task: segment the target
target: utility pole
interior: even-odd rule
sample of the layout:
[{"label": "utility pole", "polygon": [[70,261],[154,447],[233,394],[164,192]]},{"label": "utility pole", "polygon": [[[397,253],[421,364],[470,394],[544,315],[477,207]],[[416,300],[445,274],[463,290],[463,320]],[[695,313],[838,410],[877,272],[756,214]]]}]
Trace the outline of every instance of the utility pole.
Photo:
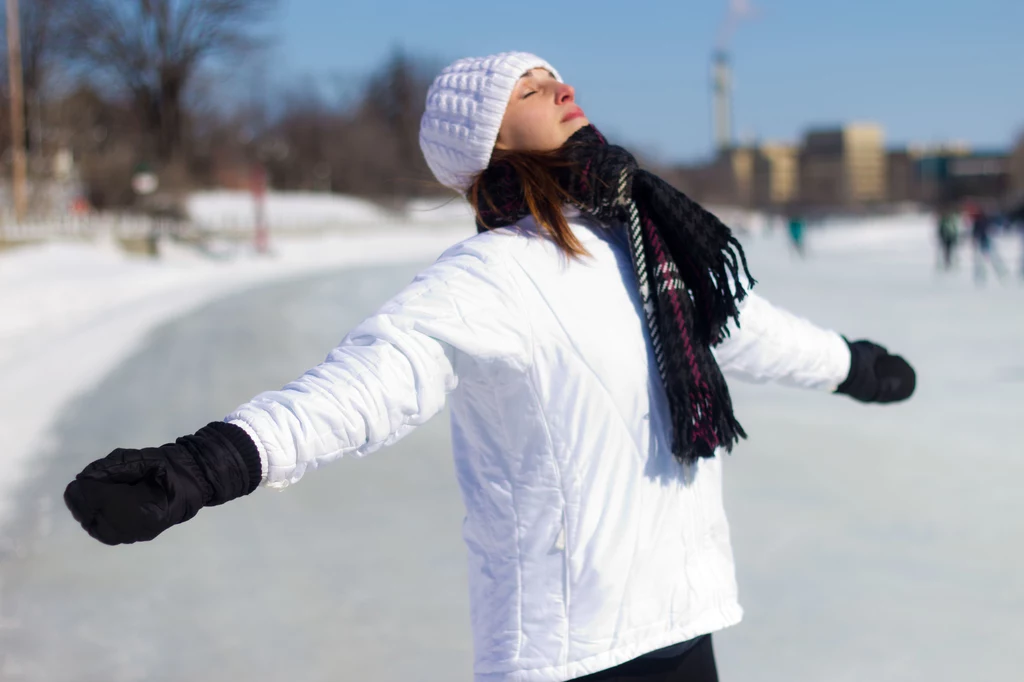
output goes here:
[{"label": "utility pole", "polygon": [[24,220],[27,212],[26,167],[22,65],[21,57],[19,14],[18,0],[7,0],[7,35],[10,93],[12,148],[12,190],[16,221],[20,223]]}]

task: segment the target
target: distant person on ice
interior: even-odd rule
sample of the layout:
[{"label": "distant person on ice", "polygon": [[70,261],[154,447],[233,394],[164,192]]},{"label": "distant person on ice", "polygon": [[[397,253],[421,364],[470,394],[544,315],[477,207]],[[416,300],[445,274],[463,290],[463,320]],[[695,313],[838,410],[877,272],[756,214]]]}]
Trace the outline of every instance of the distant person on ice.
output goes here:
[{"label": "distant person on ice", "polygon": [[1020,250],[1021,254],[1020,271],[1020,276],[1024,279],[1024,198],[1018,204],[1008,212],[1007,217],[1010,225],[1015,225],[1020,235]]},{"label": "distant person on ice", "polygon": [[600,680],[717,680],[710,634],[741,621],[728,525],[722,503],[722,455],[746,434],[735,416],[725,375],[754,383],[770,381],[877,404],[910,398],[916,378],[908,362],[870,341],[853,341],[780,309],[754,293],[742,248],[725,224],[658,177],[640,169],[628,150],[612,144],[589,122],[556,68],[530,53],[506,53],[454,62],[437,77],[429,91],[420,131],[421,150],[438,181],[464,195],[476,211],[479,233],[449,249],[390,302],[351,331],[324,361],[282,389],[260,394],[220,421],[158,448],[118,449],[86,467],[65,489],[65,503],[87,532],[107,545],[150,540],[200,511],[263,488],[282,489],[337,458],[369,454],[405,436],[450,404],[455,467],[463,498],[477,682],[559,682],[596,674]]},{"label": "distant person on ice", "polygon": [[1002,279],[1005,275],[1005,268],[997,249],[992,246],[993,219],[978,203],[968,202],[966,209],[966,213],[971,223],[971,235],[974,246],[975,278],[978,283],[984,283],[986,279],[986,263],[990,265],[998,279]]},{"label": "distant person on ice", "polygon": [[952,269],[954,262],[953,258],[959,235],[959,226],[956,212],[947,207],[942,207],[939,212],[937,223],[937,234],[941,255],[941,267],[947,271]]},{"label": "distant person on ice", "polygon": [[804,242],[805,236],[805,220],[803,214],[797,210],[790,213],[788,220],[788,232],[792,249],[798,256],[802,258],[806,255]]}]

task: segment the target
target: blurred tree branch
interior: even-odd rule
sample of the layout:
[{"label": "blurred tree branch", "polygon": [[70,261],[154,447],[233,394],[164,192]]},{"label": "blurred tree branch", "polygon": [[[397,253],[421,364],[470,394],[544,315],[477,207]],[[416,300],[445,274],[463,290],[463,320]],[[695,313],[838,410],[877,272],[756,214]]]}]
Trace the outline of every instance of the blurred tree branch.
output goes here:
[{"label": "blurred tree branch", "polygon": [[[140,161],[154,163],[161,175],[162,189],[173,193],[202,185],[245,189],[252,162],[265,164],[275,188],[343,192],[388,202],[415,195],[435,195],[445,191],[433,179],[419,149],[418,132],[427,89],[440,63],[396,49],[370,74],[338,71],[275,83],[274,61],[264,34],[276,0],[23,0],[26,90],[37,111],[27,119],[40,131],[39,177],[49,172],[48,157],[64,147],[72,151],[76,170],[94,207],[127,206],[135,201],[129,179]],[[5,130],[0,130],[0,160],[6,147]],[[0,73],[0,102],[5,97]]]},{"label": "blurred tree branch", "polygon": [[436,195],[445,191],[433,178],[419,149],[419,123],[425,106],[426,92],[439,67],[433,61],[408,55],[396,49],[381,67],[357,84],[335,79],[332,90],[341,94],[338,102],[327,102],[314,82],[293,90],[281,98],[285,107],[267,136],[288,148],[288,155],[268,163],[275,186],[292,189],[316,187],[388,201],[397,197]]},{"label": "blurred tree branch", "polygon": [[200,69],[212,60],[239,60],[266,43],[255,31],[274,6],[274,0],[72,0],[63,25],[67,57],[94,74],[106,77],[130,95],[151,146],[149,150],[159,162],[168,162],[181,147],[185,119],[184,102],[186,91]]}]

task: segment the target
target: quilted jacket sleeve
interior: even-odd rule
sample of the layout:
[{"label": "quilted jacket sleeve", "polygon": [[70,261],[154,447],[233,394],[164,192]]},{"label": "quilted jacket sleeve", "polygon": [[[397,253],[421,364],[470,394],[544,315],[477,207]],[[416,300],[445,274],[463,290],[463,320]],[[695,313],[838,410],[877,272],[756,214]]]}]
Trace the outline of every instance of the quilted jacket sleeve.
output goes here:
[{"label": "quilted jacket sleeve", "polygon": [[773,382],[796,387],[833,391],[845,380],[849,372],[851,359],[849,349],[844,339],[836,332],[821,328],[807,320],[775,306],[751,291],[740,304],[739,327],[731,322],[730,329],[731,335],[715,348],[714,353],[725,376],[757,383]]},{"label": "quilted jacket sleeve", "polygon": [[423,424],[443,408],[447,394],[456,387],[461,372],[489,362],[525,365],[529,360],[529,327],[510,281],[511,274],[500,258],[490,257],[468,240],[445,253],[436,263],[418,275],[408,287],[350,332],[324,361],[278,391],[264,392],[238,408],[225,419],[244,428],[260,449],[264,486],[279,489],[297,481],[307,471],[347,454],[362,456],[397,441],[417,426]]}]

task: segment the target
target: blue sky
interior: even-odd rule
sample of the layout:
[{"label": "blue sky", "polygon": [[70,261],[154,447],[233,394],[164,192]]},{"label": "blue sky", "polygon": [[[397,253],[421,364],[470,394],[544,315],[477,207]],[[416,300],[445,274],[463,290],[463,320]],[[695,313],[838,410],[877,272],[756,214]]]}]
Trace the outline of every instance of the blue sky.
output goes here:
[{"label": "blue sky", "polygon": [[[726,11],[726,0],[661,1],[633,0],[575,2],[527,0],[504,2],[489,0],[280,0],[274,28],[278,35],[273,62],[273,80],[362,74],[379,65],[396,46],[445,64],[453,59],[510,50],[527,50],[548,59],[577,90],[577,99],[592,121],[615,141],[665,161],[693,160],[710,153],[712,142],[709,93],[709,57]],[[759,16],[740,25],[733,38],[735,129],[739,138],[796,141],[806,127],[852,120],[872,120],[884,125],[890,144],[962,140],[983,148],[1007,146],[1024,128],[1024,0],[754,0]]]}]

